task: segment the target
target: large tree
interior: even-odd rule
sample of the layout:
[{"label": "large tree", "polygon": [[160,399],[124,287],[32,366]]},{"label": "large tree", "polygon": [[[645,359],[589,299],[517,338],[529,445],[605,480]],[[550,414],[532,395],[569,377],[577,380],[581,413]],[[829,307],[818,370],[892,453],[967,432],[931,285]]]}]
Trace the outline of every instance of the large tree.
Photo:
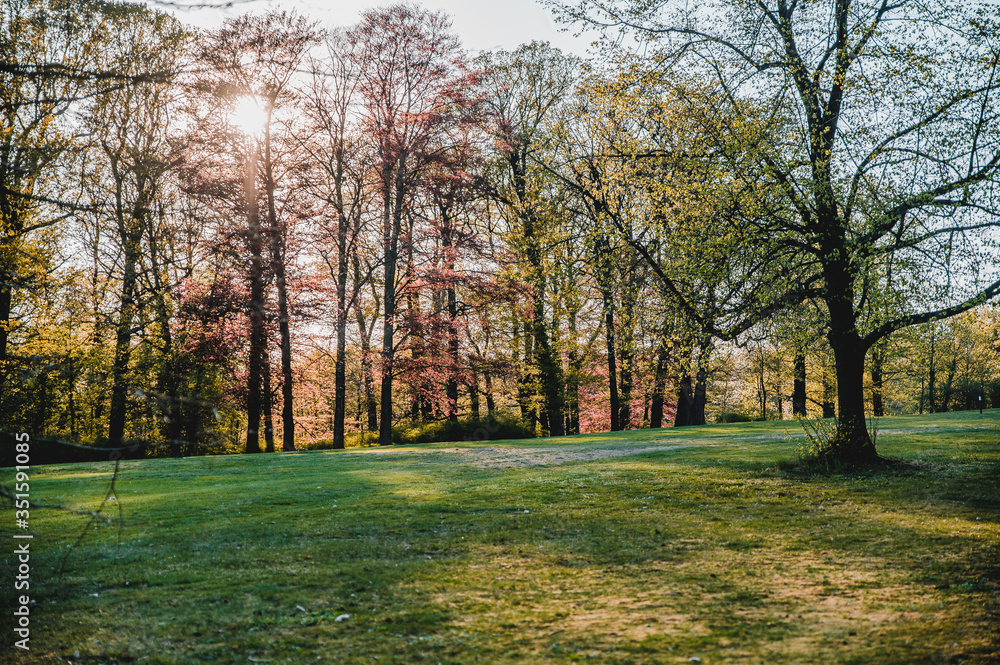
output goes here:
[{"label": "large tree", "polygon": [[305,94],[308,130],[301,142],[312,166],[303,173],[303,185],[319,203],[322,213],[317,225],[317,250],[329,271],[335,296],[335,333],[336,339],[334,393],[333,448],[344,448],[346,408],[347,327],[350,314],[361,296],[360,284],[352,285],[349,279],[353,260],[357,260],[371,196],[368,174],[371,151],[366,144],[355,119],[359,63],[352,55],[353,45],[341,30],[327,35],[325,56],[312,60],[310,85]]},{"label": "large tree", "polygon": [[[701,4],[591,1],[557,7],[563,17],[639,33],[648,38],[656,67],[707,76],[714,86],[708,111],[727,114],[753,100],[756,117],[770,119],[775,129],[745,151],[754,156],[756,186],[781,204],[761,206],[750,215],[757,230],[781,248],[754,277],[780,286],[756,294],[759,300],[732,319],[707,322],[718,336],[732,336],[780,307],[810,299],[822,304],[835,361],[838,392],[838,432],[826,454],[847,463],[867,463],[879,457],[865,425],[863,382],[866,352],[882,339],[903,327],[956,315],[1000,294],[994,245],[1000,225],[1000,105],[997,98],[1000,85],[1000,8],[991,2],[831,1],[804,4],[793,0],[723,0]],[[664,287],[686,299],[671,274],[660,274]],[[898,276],[891,284],[879,278],[892,263]],[[796,267],[795,281],[785,288],[790,263]]]},{"label": "large tree", "polygon": [[362,127],[372,143],[382,239],[383,279],[383,309],[380,412],[380,445],[391,445],[394,363],[397,346],[395,335],[399,285],[398,264],[406,255],[413,200],[419,189],[420,180],[437,157],[450,143],[449,126],[460,119],[467,87],[464,53],[446,15],[427,11],[408,4],[397,4],[363,13],[361,22],[348,32],[348,41],[356,46],[352,53],[358,63],[358,91],[361,102]]},{"label": "large tree", "polygon": [[151,230],[156,224],[156,210],[167,173],[175,164],[176,157],[167,142],[168,123],[176,89],[168,78],[155,81],[142,80],[138,75],[151,70],[165,72],[178,70],[178,57],[185,47],[185,32],[171,16],[131,5],[108,9],[112,19],[106,39],[107,48],[102,57],[103,71],[119,73],[124,83],[99,93],[90,101],[84,119],[94,157],[89,189],[92,212],[112,237],[117,256],[112,260],[119,283],[119,297],[116,303],[115,346],[111,377],[111,394],[107,437],[114,445],[120,443],[126,430],[127,400],[130,390],[128,373],[133,348],[133,336],[143,303],[140,272],[161,270],[160,266],[150,264],[156,257],[149,243],[159,240]]},{"label": "large tree", "polygon": [[[12,370],[29,370],[29,359],[17,357],[16,346],[19,304],[31,288],[37,289],[47,277],[46,252],[40,248],[34,238],[66,217],[48,204],[59,195],[54,176],[60,159],[74,146],[72,129],[64,120],[74,101],[94,91],[96,65],[105,19],[97,6],[91,3],[43,2],[11,0],[0,3],[0,405],[6,392],[4,384]],[[106,72],[101,80],[109,86],[121,81]]]},{"label": "large tree", "polygon": [[[541,408],[538,414],[543,429],[554,436],[564,433],[564,402],[562,364],[552,342],[553,332],[547,322],[547,281],[545,252],[553,221],[552,188],[542,163],[555,140],[553,129],[560,108],[568,99],[578,79],[578,62],[545,43],[531,42],[514,51],[483,54],[479,61],[486,72],[487,103],[491,120],[488,126],[497,156],[491,191],[511,229],[510,243],[524,263],[524,281],[529,284],[531,292],[530,318],[524,324],[524,358],[530,373],[537,376]],[[522,390],[522,415],[526,412],[524,403],[530,390]]]},{"label": "large tree", "polygon": [[[227,21],[221,28],[204,36],[197,58],[206,68],[197,85],[215,98],[215,112],[229,113],[231,121],[243,130],[246,155],[244,161],[245,212],[248,220],[248,246],[251,254],[249,311],[251,323],[250,370],[248,403],[249,419],[247,451],[257,450],[257,416],[266,352],[265,325],[265,267],[272,273],[277,294],[279,341],[281,356],[283,449],[294,449],[294,422],[291,357],[290,307],[287,280],[287,227],[293,220],[289,214],[291,191],[280,179],[281,169],[288,170],[291,157],[287,154],[296,144],[290,137],[294,114],[290,113],[294,101],[293,76],[318,38],[314,26],[302,17],[275,11],[260,16],[248,15]],[[279,219],[278,205],[283,207],[286,219]],[[262,197],[259,191],[259,182],[263,185]],[[265,210],[260,211],[261,197]]]}]

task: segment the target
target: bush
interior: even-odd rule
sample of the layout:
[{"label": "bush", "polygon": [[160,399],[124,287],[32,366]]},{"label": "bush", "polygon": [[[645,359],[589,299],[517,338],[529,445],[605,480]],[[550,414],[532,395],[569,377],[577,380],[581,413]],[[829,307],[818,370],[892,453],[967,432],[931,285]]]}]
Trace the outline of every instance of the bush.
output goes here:
[{"label": "bush", "polygon": [[[455,421],[446,420],[408,426],[397,426],[392,429],[392,444],[415,444],[454,441],[477,441],[532,438],[536,435],[531,425],[511,415],[501,414],[488,416],[484,418],[468,418]],[[351,432],[345,435],[345,447],[349,449],[378,446],[379,436],[378,431]],[[297,445],[300,450],[326,450],[333,449],[333,439],[322,439]]]},{"label": "bush", "polygon": [[[345,433],[345,448],[350,449],[364,448],[378,445],[379,434],[378,431],[366,431],[364,432],[349,432]],[[334,443],[332,438],[328,439],[319,439],[307,442],[296,442],[296,448],[299,450],[330,450],[334,449]],[[395,428],[393,440],[395,444],[397,438]]]},{"label": "bush", "polygon": [[751,417],[745,414],[738,412],[720,412],[716,417],[716,423],[720,424],[729,423],[736,423],[751,422]]},{"label": "bush", "polygon": [[393,428],[393,442],[406,444],[427,443],[447,441],[477,441],[534,438],[535,432],[531,425],[514,416],[503,414],[495,414],[482,418],[468,418],[455,421],[447,420],[428,423],[405,428]]},{"label": "bush", "polygon": [[1000,379],[994,379],[987,384],[986,391],[990,407],[995,408],[1000,408]]}]

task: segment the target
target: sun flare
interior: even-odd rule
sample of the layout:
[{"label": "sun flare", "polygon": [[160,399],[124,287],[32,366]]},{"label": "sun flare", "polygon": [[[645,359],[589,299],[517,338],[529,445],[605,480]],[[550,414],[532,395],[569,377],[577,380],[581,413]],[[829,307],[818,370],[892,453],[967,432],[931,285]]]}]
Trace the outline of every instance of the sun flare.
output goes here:
[{"label": "sun flare", "polygon": [[262,108],[257,99],[251,96],[243,96],[238,102],[232,113],[232,123],[245,134],[255,134],[261,131],[266,121],[267,117],[266,111]]}]

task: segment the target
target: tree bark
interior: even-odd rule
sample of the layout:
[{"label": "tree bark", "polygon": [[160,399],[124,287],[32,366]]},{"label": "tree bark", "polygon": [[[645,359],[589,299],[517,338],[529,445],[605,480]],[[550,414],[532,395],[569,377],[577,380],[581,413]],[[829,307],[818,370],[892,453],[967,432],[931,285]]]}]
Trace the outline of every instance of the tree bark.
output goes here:
[{"label": "tree bark", "polygon": [[[826,267],[828,295],[826,301],[830,317],[829,341],[834,354],[837,383],[837,433],[830,452],[835,459],[848,465],[865,465],[879,458],[868,433],[865,419],[864,380],[865,348],[858,333],[853,301],[852,281],[845,265],[840,260],[830,259]],[[841,257],[846,252],[840,247]]]},{"label": "tree bark", "polygon": [[679,383],[677,404],[674,423],[675,427],[692,425],[691,414],[693,405],[692,384],[692,378],[690,372],[684,372],[680,378]]},{"label": "tree bark", "polygon": [[273,396],[271,380],[271,362],[265,349],[265,358],[262,364],[262,407],[264,426],[265,451],[270,453],[275,451],[273,419]]},{"label": "tree bark", "polygon": [[[458,418],[458,398],[459,392],[458,371],[460,366],[458,332],[458,306],[456,289],[453,283],[449,282],[447,289],[448,329],[448,354],[451,365],[446,384],[446,414],[449,420],[456,422]],[[443,219],[445,226],[442,236],[442,245],[446,261],[446,269],[449,275],[454,273],[454,258],[450,250],[452,246],[451,229],[447,215],[443,213]],[[478,394],[476,407],[478,412]]]},{"label": "tree bark", "polygon": [[131,354],[131,345],[133,318],[135,313],[136,263],[138,259],[138,242],[131,238],[126,241],[119,321],[117,326],[115,352],[112,370],[112,383],[109,413],[108,436],[111,445],[118,446],[123,442],[126,416],[128,385],[127,373]]},{"label": "tree bark", "polygon": [[495,401],[493,392],[492,377],[490,370],[484,371],[485,393],[487,409],[487,415],[493,415],[495,410]]},{"label": "tree bark", "polygon": [[793,415],[799,417],[806,417],[806,412],[807,397],[806,388],[806,359],[805,354],[802,350],[798,350],[795,354],[793,362],[793,388],[792,403]]},{"label": "tree bark", "polygon": [[632,429],[632,414],[631,409],[633,382],[633,360],[632,307],[627,301],[624,306],[619,321],[621,333],[618,337],[619,357],[620,361],[619,384],[619,408],[618,425],[621,430]]},{"label": "tree bark", "polygon": [[473,369],[471,372],[471,381],[469,387],[470,406],[471,416],[476,419],[481,418],[481,409],[478,373]]},{"label": "tree bark", "polygon": [[244,189],[248,220],[248,243],[251,256],[250,275],[250,284],[251,290],[248,310],[251,327],[250,336],[248,367],[247,424],[246,453],[260,453],[259,432],[261,412],[261,393],[262,373],[266,340],[264,321],[264,300],[262,238],[257,199],[256,183],[257,155],[256,146],[250,146],[246,162]]},{"label": "tree bark", "polygon": [[690,425],[706,425],[707,390],[707,382],[709,370],[709,363],[711,351],[710,340],[706,339],[702,341],[699,351],[697,370],[695,383],[691,405],[690,420]]},{"label": "tree bark", "polygon": [[870,371],[872,382],[872,408],[873,416],[878,417],[884,417],[883,388],[883,376],[884,354],[883,350],[880,346],[872,350],[871,357],[872,358]]},{"label": "tree bark", "polygon": [[396,275],[405,191],[406,159],[404,155],[383,169],[383,247],[384,267],[382,364],[380,392],[379,445],[387,446],[392,444],[394,357],[394,327],[396,311]]},{"label": "tree bark", "polygon": [[[374,395],[374,378],[371,363],[371,334],[375,324],[376,316],[374,315],[369,328],[360,301],[356,301],[354,311],[359,330],[361,351],[360,363],[361,363],[368,431],[372,432],[379,431],[378,420],[378,410],[379,404]],[[362,283],[360,262],[356,254],[351,257],[352,264],[354,288],[356,293],[360,292]]]},{"label": "tree bark", "polygon": [[282,449],[286,451],[295,450],[294,439],[293,379],[291,363],[290,321],[287,292],[285,254],[285,245],[282,231],[279,227],[276,211],[274,194],[275,188],[270,140],[270,109],[268,121],[265,125],[264,144],[264,169],[269,228],[270,249],[272,269],[274,273],[278,302],[279,343],[281,358],[282,384]]},{"label": "tree bark", "polygon": [[605,291],[603,295],[606,350],[607,354],[610,416],[610,425],[611,431],[621,431],[620,417],[621,413],[618,386],[614,318],[614,308],[613,297],[609,291]]},{"label": "tree bark", "polygon": [[666,389],[667,367],[668,354],[666,345],[661,343],[660,347],[658,351],[654,375],[654,385],[650,408],[650,428],[660,428],[663,426],[664,404],[664,394]]},{"label": "tree bark", "polygon": [[[333,449],[345,449],[346,384],[346,348],[347,320],[346,285],[348,273],[346,250],[346,233],[342,220],[338,233],[337,317],[336,324],[336,331],[337,341],[335,363],[335,383],[333,432],[334,436]],[[370,380],[366,375],[366,389],[370,389]]]},{"label": "tree bark", "polygon": [[566,378],[566,425],[565,430],[566,434],[573,435],[580,433],[580,415],[579,392],[580,377],[582,372],[582,360],[578,352],[576,343],[577,333],[577,311],[569,311],[567,325],[571,339],[568,355],[568,374]]},{"label": "tree bark", "polygon": [[123,176],[114,168],[116,183],[115,210],[123,254],[123,271],[118,325],[116,331],[115,353],[112,371],[111,399],[109,413],[108,437],[112,445],[121,445],[124,435],[129,384],[127,375],[131,354],[132,326],[136,311],[137,264],[140,259],[140,243],[148,211],[151,184],[143,174],[137,175],[135,186],[137,194],[131,211],[126,212],[123,197]]}]

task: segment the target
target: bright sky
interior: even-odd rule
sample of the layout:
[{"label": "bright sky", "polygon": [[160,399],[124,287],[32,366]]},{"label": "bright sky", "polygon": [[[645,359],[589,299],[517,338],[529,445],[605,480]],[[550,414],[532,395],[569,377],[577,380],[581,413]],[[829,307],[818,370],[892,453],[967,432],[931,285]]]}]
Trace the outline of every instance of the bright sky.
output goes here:
[{"label": "bright sky", "polygon": [[[452,17],[454,31],[470,51],[475,52],[500,48],[511,50],[532,40],[547,41],[564,51],[585,56],[593,37],[574,37],[572,32],[561,32],[549,11],[532,0],[427,0],[420,3],[426,9],[445,12]],[[249,13],[261,13],[273,8],[295,11],[319,21],[322,26],[350,26],[357,22],[361,11],[367,8],[392,4],[390,0],[238,0],[229,8],[182,8],[189,4],[222,4],[223,0],[177,0],[168,4],[174,8],[173,13],[186,24],[204,28],[218,27],[226,17]]]}]

